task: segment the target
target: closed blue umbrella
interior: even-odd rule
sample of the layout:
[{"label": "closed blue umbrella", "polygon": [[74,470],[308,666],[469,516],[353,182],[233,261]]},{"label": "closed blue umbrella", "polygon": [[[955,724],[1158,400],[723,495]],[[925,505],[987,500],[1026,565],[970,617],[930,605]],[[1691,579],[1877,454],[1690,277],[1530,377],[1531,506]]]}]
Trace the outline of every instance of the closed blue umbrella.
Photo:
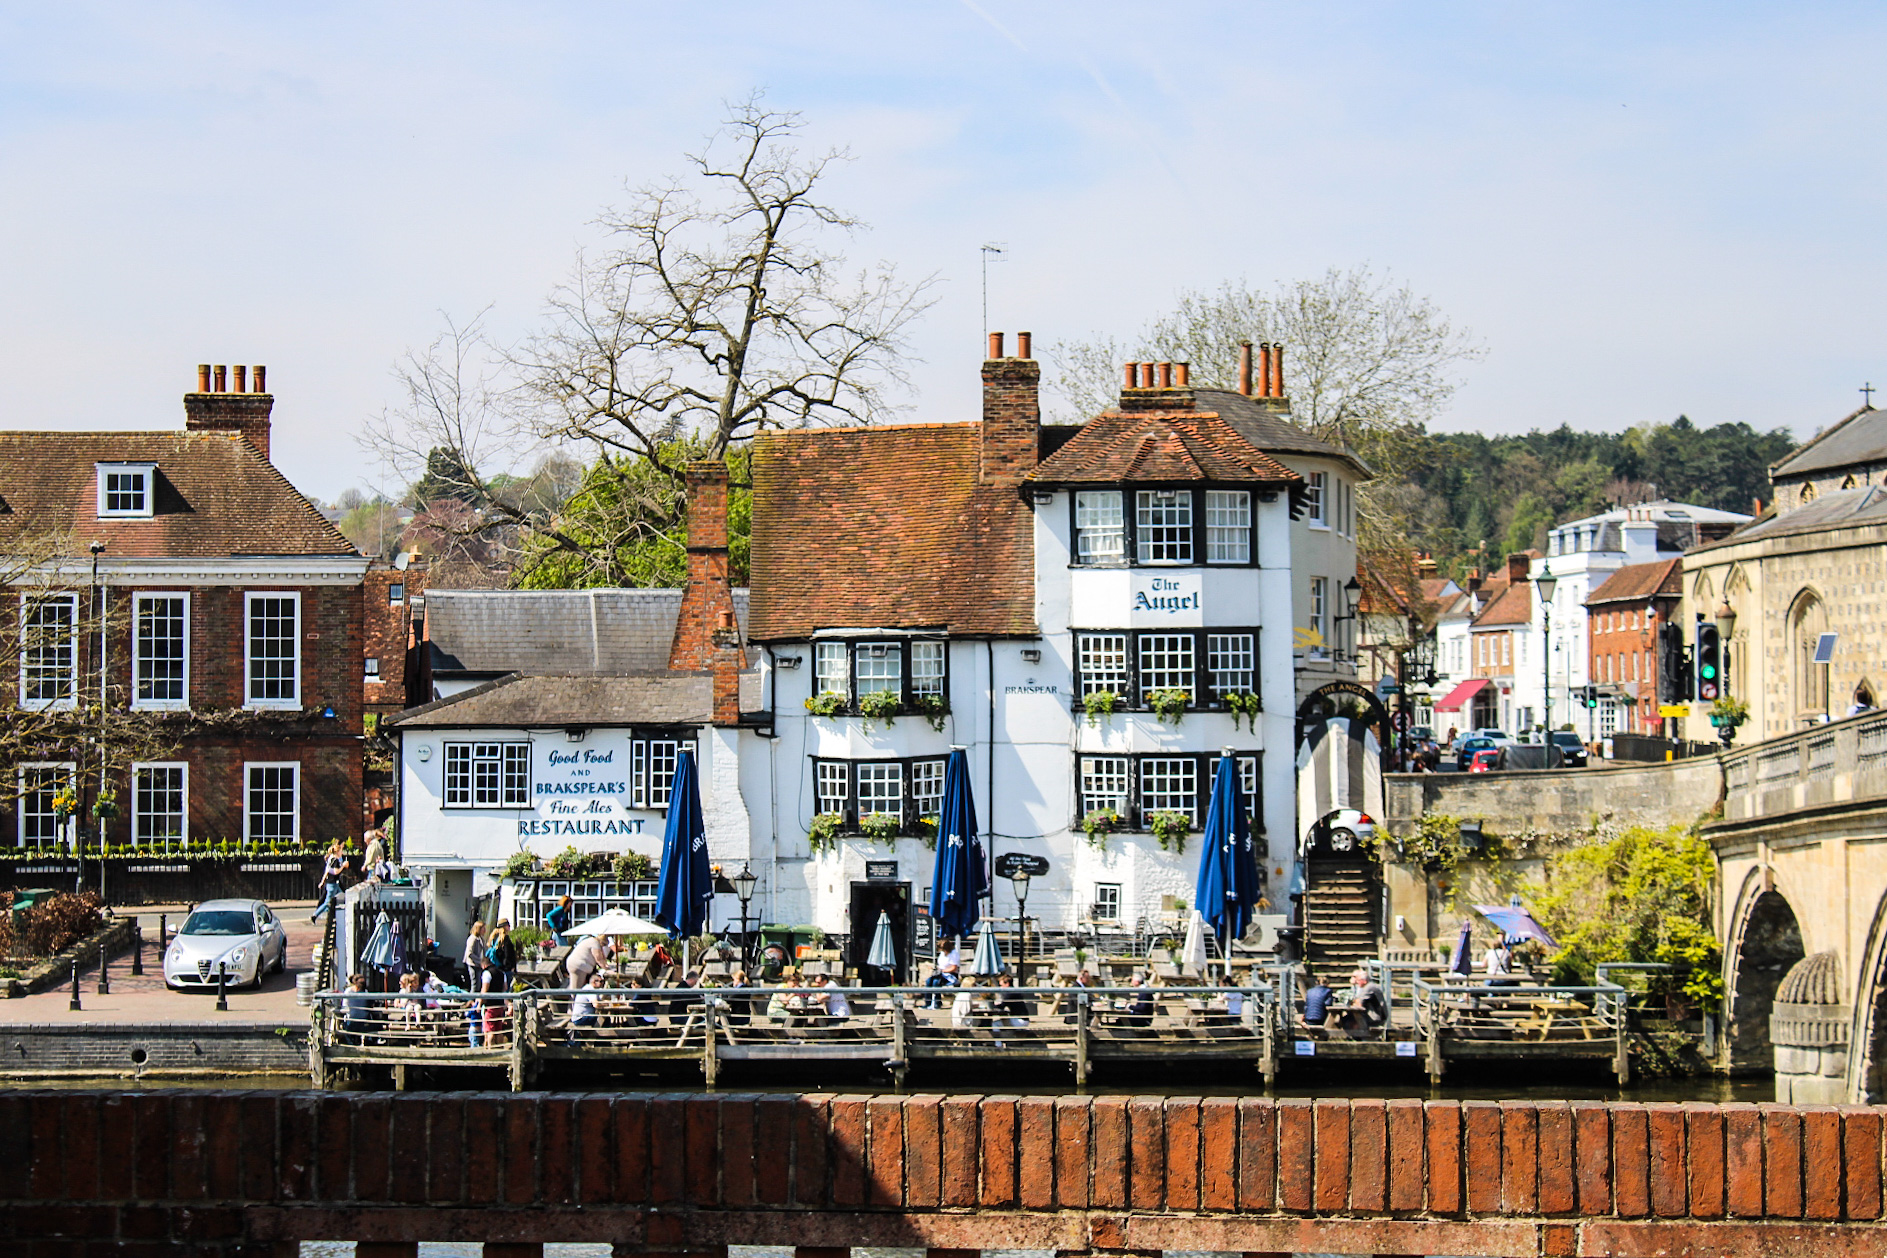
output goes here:
[{"label": "closed blue umbrella", "polygon": [[972,930],[981,918],[979,899],[988,892],[988,880],[982,844],[977,834],[977,821],[970,787],[967,757],[962,748],[953,748],[946,763],[938,831],[938,842],[932,882],[930,911],[940,935],[962,937]]},{"label": "closed blue umbrella", "polygon": [[394,926],[391,917],[385,910],[380,910],[369,939],[359,956],[360,965],[387,968],[393,963],[392,943]]},{"label": "closed blue umbrella", "polygon": [[1259,879],[1253,835],[1240,788],[1237,763],[1228,749],[1218,762],[1207,813],[1195,891],[1196,904],[1206,923],[1228,940],[1243,937],[1259,897]]},{"label": "closed blue umbrella", "polygon": [[1458,940],[1451,958],[1451,962],[1447,972],[1451,974],[1472,975],[1471,945],[1472,941],[1472,923],[1464,918],[1461,924]]},{"label": "closed blue umbrella", "polygon": [[980,925],[974,954],[968,973],[977,976],[1000,976],[1006,968],[991,921],[983,920]]},{"label": "closed blue umbrella", "polygon": [[698,779],[692,751],[684,750],[679,753],[671,788],[660,866],[654,922],[668,930],[672,936],[687,938],[702,933],[713,893],[712,873],[705,838],[705,826],[698,788]]},{"label": "closed blue umbrella", "polygon": [[407,970],[406,953],[402,924],[395,919],[391,924],[386,953],[387,959],[381,966],[396,978]]},{"label": "closed blue umbrella", "polygon": [[892,928],[887,911],[881,910],[876,926],[866,962],[868,966],[889,971],[897,968],[897,958]]}]

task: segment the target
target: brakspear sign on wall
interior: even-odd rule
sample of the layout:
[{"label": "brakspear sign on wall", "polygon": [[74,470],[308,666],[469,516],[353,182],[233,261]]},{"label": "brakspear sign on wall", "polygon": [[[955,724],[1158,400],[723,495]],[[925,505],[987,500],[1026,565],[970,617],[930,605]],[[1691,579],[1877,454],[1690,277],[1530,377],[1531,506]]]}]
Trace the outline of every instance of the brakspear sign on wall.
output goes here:
[{"label": "brakspear sign on wall", "polygon": [[641,835],[651,814],[647,809],[634,816],[631,811],[630,748],[627,737],[617,739],[598,731],[599,746],[570,748],[534,742],[532,796],[535,815],[518,820],[518,834],[523,837],[587,837]]}]

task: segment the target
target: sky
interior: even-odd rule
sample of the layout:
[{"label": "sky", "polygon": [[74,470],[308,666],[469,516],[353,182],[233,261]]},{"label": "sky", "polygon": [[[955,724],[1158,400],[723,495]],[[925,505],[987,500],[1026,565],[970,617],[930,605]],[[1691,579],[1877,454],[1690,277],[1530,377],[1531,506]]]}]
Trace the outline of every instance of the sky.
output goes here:
[{"label": "sky", "polygon": [[849,4],[727,1],[716,4],[0,4],[0,427],[74,430],[176,427],[198,363],[266,363],[275,399],[274,462],[310,496],[399,483],[354,437],[399,395],[391,370],[402,355],[484,308],[494,337],[515,342],[542,326],[544,301],[633,188],[676,174],[733,102],[754,93],[805,116],[805,149],[846,148],[827,197],[871,224],[849,255],[937,281],[937,302],[912,332],[910,418],[974,419],[982,354],[981,245],[1006,248],[989,270],[989,326],[1046,341],[1138,330],[1184,291],[1241,279],[1260,286],[1365,264],[1423,293],[1485,346],[1436,429],[1509,433],[1561,425],[1609,431],[1677,416],[1811,433],[1857,406],[1864,382],[1887,379],[1878,297],[1887,265],[1887,99],[1873,71],[1887,52],[1887,7],[1857,4],[1075,3],[944,0]]}]

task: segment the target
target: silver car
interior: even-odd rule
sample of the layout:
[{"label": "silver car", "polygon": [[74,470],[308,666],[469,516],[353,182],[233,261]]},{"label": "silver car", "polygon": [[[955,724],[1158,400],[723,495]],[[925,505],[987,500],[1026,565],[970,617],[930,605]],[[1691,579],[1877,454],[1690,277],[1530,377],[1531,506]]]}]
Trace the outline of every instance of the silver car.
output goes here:
[{"label": "silver car", "polygon": [[191,912],[165,950],[163,969],[166,985],[173,989],[216,987],[219,964],[225,967],[228,986],[260,985],[265,973],[286,971],[287,933],[281,921],[263,901],[244,899],[221,899],[202,902]]}]

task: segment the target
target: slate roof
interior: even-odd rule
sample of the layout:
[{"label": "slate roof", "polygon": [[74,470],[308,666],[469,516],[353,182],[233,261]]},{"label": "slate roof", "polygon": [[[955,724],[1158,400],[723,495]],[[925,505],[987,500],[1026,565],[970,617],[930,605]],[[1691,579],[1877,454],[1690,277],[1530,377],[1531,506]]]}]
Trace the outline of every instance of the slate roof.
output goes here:
[{"label": "slate roof", "polygon": [[1837,469],[1849,465],[1887,462],[1887,412],[1864,405],[1794,450],[1770,468],[1772,481]]},{"label": "slate roof", "polygon": [[1045,484],[1087,484],[1129,481],[1196,481],[1288,485],[1304,479],[1259,449],[1215,412],[1104,412],[1029,473],[1027,480]]},{"label": "slate roof", "polygon": [[514,673],[457,694],[402,712],[386,722],[401,729],[595,726],[607,724],[708,724],[712,718],[712,676],[707,672],[663,672],[605,675],[550,675]]},{"label": "slate roof", "polygon": [[[272,464],[247,443],[221,433],[0,431],[0,540],[67,530],[104,542],[111,558],[219,558],[235,556],[357,555],[355,548]],[[157,467],[153,518],[98,518],[96,468],[98,462],[152,463]]]},{"label": "slate roof", "polygon": [[1296,454],[1318,456],[1345,462],[1364,478],[1373,477],[1373,471],[1353,452],[1314,436],[1310,432],[1254,398],[1229,390],[1195,387],[1191,391],[1198,409],[1219,414],[1256,448],[1275,454]]},{"label": "slate roof", "polygon": [[1625,566],[1615,571],[1586,598],[1586,606],[1617,602],[1643,602],[1656,595],[1677,595],[1681,593],[1681,557]]},{"label": "slate roof", "polygon": [[1771,538],[1851,527],[1887,523],[1887,489],[1877,486],[1861,486],[1822,494],[1808,505],[1765,517],[1725,538],[1697,548],[1690,553]]},{"label": "slate roof", "polygon": [[[607,588],[586,590],[429,590],[427,594],[427,634],[432,674],[500,675],[514,672],[555,673],[633,673],[666,670],[683,591],[669,588]],[[747,621],[748,590],[735,589],[735,614],[743,627]]]},{"label": "slate roof", "polygon": [[756,642],[804,639],[820,628],[940,628],[964,636],[1035,636],[1032,512],[1016,491],[979,484],[979,424],[932,423],[762,433],[753,446],[752,603],[749,633]]}]

